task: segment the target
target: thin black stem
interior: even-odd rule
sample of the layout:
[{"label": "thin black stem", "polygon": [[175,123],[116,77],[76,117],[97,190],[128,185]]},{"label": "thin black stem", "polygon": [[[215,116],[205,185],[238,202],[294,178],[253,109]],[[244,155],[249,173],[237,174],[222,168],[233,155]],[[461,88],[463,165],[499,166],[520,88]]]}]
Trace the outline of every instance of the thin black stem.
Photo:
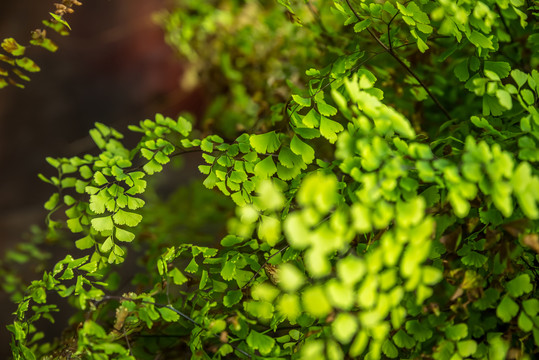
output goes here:
[{"label": "thin black stem", "polygon": [[388,33],[388,39],[389,47],[390,51],[393,51],[392,43],[391,38],[391,28],[390,30],[391,24],[396,17],[399,13],[397,12],[391,19],[387,25]]},{"label": "thin black stem", "polygon": [[[419,84],[423,87],[429,96],[434,102],[437,106],[442,112],[448,120],[451,120],[451,117],[449,113],[423,82],[413,71],[413,70],[402,61],[399,56],[376,36],[371,29],[367,27],[366,29],[373,39],[387,52],[403,67],[404,67],[409,74],[417,80]],[[352,6],[349,0],[346,0],[346,2],[353,13],[359,21],[363,20],[359,14],[355,10]]]},{"label": "thin black stem", "polygon": [[169,158],[170,158],[186,154],[191,153],[199,152],[203,152],[203,150],[196,148],[194,149],[192,149],[179,151],[170,155]]}]

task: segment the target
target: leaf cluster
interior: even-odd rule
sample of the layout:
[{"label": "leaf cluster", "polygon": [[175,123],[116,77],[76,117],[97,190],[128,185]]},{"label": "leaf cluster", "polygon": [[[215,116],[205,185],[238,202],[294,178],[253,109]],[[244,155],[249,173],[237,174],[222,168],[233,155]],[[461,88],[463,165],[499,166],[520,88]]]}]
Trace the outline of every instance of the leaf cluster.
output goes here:
[{"label": "leaf cluster", "polygon": [[[10,326],[13,356],[18,360],[49,356],[85,359],[179,358],[187,353],[196,359],[249,358],[282,359],[408,358],[459,359],[535,358],[539,344],[539,303],[537,289],[539,242],[538,100],[539,79],[536,36],[538,8],[522,1],[313,1],[305,2],[280,0],[276,6],[222,0],[211,4],[186,1],[192,18],[178,10],[164,20],[169,40],[188,58],[223,74],[227,83],[236,90],[228,100],[213,99],[225,122],[233,114],[239,123],[255,125],[250,132],[227,128],[220,134],[199,135],[184,116],[175,120],[160,114],[129,127],[141,137],[134,149],[125,148],[119,131],[98,123],[90,132],[99,154],[47,160],[58,175],[41,178],[58,189],[47,202],[49,231],[59,237],[64,228],[80,236],[74,244],[84,255],[68,255],[27,287]],[[203,180],[164,200],[159,198],[151,182],[174,157],[193,152],[201,153]],[[76,309],[73,333],[56,342],[42,341],[37,319],[54,320],[51,292],[67,299]],[[287,67],[301,67],[302,75],[290,82],[284,100],[269,94],[263,83],[276,71],[287,71]],[[144,268],[130,279],[132,288],[119,287],[119,267],[133,257]],[[249,106],[258,103],[255,87],[272,105],[266,113],[250,112]],[[256,52],[263,35],[275,40],[266,51]],[[242,77],[242,70],[252,71],[255,63],[265,76]],[[201,44],[211,40],[218,57]],[[288,60],[274,68],[281,55]],[[289,44],[276,52],[274,44]]]},{"label": "leaf cluster", "polygon": [[[0,89],[10,86],[15,86],[20,88],[24,88],[24,83],[31,80],[29,76],[32,73],[38,72],[42,69],[29,57],[25,55],[31,47],[41,47],[51,52],[55,52],[59,47],[47,36],[47,29],[36,29],[31,32],[31,37],[27,45],[21,45],[13,38],[3,38],[0,45],[3,50],[0,54],[0,59],[2,66],[0,69]],[[64,20],[64,15],[74,13],[74,7],[82,5],[81,1],[73,0],[64,0],[54,4],[55,11],[48,14],[52,17],[47,20],[43,20],[42,24],[51,31],[63,36],[69,35],[70,25]]]}]

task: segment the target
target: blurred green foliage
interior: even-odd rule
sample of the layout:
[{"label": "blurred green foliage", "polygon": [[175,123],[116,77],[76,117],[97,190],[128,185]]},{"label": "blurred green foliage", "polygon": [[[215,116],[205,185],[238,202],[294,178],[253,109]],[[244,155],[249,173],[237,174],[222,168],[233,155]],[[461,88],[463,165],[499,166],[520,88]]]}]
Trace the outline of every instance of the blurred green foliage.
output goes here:
[{"label": "blurred green foliage", "polygon": [[[182,358],[347,359],[428,358],[444,360],[475,359],[534,359],[539,345],[538,255],[539,251],[539,149],[537,26],[538,6],[518,0],[450,1],[224,1],[180,1],[174,10],[159,16],[169,42],[192,63],[183,86],[203,85],[212,100],[205,122],[196,125],[182,116],[174,119],[159,114],[128,128],[141,136],[135,148],[125,148],[119,131],[98,123],[90,132],[99,152],[71,158],[46,158],[58,175],[40,177],[58,189],[45,205],[48,210],[49,237],[62,238],[67,228],[77,236],[76,247],[14,298],[19,303],[11,330],[13,358],[127,359]],[[152,181],[174,159],[188,153],[201,153],[203,179],[162,199]],[[50,293],[67,298],[76,311],[62,339],[46,340],[37,320],[51,319],[58,308]],[[128,264],[138,264],[127,275],[120,270]]]}]

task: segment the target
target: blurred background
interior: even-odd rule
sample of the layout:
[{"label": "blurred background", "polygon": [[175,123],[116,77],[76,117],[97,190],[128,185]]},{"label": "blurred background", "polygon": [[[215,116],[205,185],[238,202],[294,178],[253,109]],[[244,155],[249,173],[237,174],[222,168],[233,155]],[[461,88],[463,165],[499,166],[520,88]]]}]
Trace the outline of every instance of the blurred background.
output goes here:
[{"label": "blurred background", "polygon": [[[46,213],[42,205],[51,194],[51,186],[38,180],[37,173],[51,174],[51,169],[45,161],[45,157],[71,156],[93,151],[95,147],[87,133],[96,121],[112,126],[125,134],[127,125],[155,116],[156,111],[175,118],[180,111],[187,111],[200,115],[204,106],[203,92],[197,88],[188,93],[181,90],[179,85],[184,66],[165,41],[161,28],[152,21],[153,14],[169,5],[166,0],[87,0],[67,19],[73,30],[70,36],[63,37],[48,33],[60,48],[54,54],[40,48],[30,49],[28,54],[43,70],[33,75],[25,89],[10,87],[0,90],[0,248],[3,254],[27,236],[31,225],[36,224],[43,227]],[[40,28],[41,20],[48,18],[48,12],[53,11],[53,1],[33,0],[0,0],[0,39],[13,37],[22,44],[26,44],[33,29]],[[5,327],[15,307],[1,291],[0,304],[3,310],[0,317],[0,359],[9,357],[9,336]]]}]

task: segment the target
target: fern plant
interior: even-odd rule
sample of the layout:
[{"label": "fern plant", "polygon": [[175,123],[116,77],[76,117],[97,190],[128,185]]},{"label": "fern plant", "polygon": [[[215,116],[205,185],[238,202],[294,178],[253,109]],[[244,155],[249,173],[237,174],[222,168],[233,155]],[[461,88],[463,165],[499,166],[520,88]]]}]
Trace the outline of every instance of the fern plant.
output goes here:
[{"label": "fern plant", "polygon": [[[57,51],[58,47],[47,35],[47,30],[43,28],[39,28],[31,31],[31,37],[27,45],[20,45],[13,37],[3,39],[0,45],[4,52],[0,52],[0,60],[5,68],[0,66],[0,89],[10,86],[15,86],[20,88],[24,88],[24,82],[30,81],[30,73],[39,72],[41,69],[33,60],[24,55],[29,47],[41,47],[49,51],[53,52]],[[63,17],[74,12],[74,7],[82,5],[81,1],[75,0],[63,0],[58,3],[54,3],[54,11],[48,14],[52,17],[47,20],[43,20],[42,24],[47,28],[62,36],[69,35],[70,26]]]},{"label": "fern plant", "polygon": [[[185,358],[344,359],[348,358],[529,359],[537,357],[539,330],[537,276],[539,245],[539,148],[537,25],[538,6],[521,0],[413,1],[278,1],[279,5],[225,0],[210,3],[187,2],[192,12],[177,11],[161,18],[179,51],[208,66],[207,73],[221,73],[252,105],[257,103],[255,85],[274,102],[266,113],[248,112],[253,132],[241,132],[242,127],[224,129],[225,134],[201,136],[186,117],[172,118],[159,114],[128,129],[141,135],[135,148],[125,148],[119,131],[100,123],[90,131],[98,153],[68,158],[46,158],[58,174],[40,177],[57,189],[47,202],[49,231],[61,235],[65,228],[77,235],[74,249],[25,289],[10,328],[14,358],[126,359]],[[243,48],[242,36],[223,39],[215,27],[219,20],[252,30],[251,24],[272,20],[269,42],[275,39],[297,46],[302,61],[279,64],[279,51],[260,59],[252,42]],[[165,201],[158,199],[151,182],[172,160],[190,152],[201,154],[203,181]],[[67,299],[76,311],[63,338],[42,342],[46,329],[38,327],[42,318],[54,321],[56,295]],[[271,95],[272,83],[266,82],[275,70],[295,77],[283,101]],[[241,98],[237,94],[220,105],[228,119],[245,120]],[[120,268],[128,262],[137,262],[144,269],[128,279],[132,286],[120,286]],[[200,48],[200,40],[227,41],[219,57]],[[248,78],[229,76],[245,69],[252,72],[258,61],[269,72]],[[207,22],[188,21],[190,16],[211,19]]]}]

